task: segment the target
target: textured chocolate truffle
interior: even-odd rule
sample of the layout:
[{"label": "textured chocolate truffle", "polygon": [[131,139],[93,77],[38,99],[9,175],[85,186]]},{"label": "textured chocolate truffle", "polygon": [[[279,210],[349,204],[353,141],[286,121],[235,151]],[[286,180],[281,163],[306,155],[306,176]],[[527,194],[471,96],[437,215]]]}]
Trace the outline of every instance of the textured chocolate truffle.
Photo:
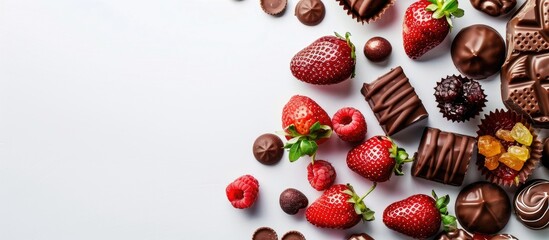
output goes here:
[{"label": "textured chocolate truffle", "polygon": [[394,4],[395,0],[337,0],[349,16],[350,14],[354,20],[355,18],[359,22],[364,23],[364,22],[368,23],[373,22],[380,18],[387,9]]},{"label": "textured chocolate truffle", "polygon": [[519,221],[529,228],[539,230],[549,227],[549,181],[547,180],[537,179],[530,182],[515,195],[514,202],[515,213]]},{"label": "textured chocolate truffle", "polygon": [[364,54],[366,58],[373,62],[380,62],[385,60],[388,58],[392,51],[392,47],[389,41],[382,37],[373,37],[366,42],[364,46]]},{"label": "textured chocolate truffle", "polygon": [[280,161],[284,153],[283,144],[282,140],[275,134],[266,133],[258,137],[255,141],[253,145],[253,153],[256,160],[263,164],[270,165],[274,164]]},{"label": "textured chocolate truffle", "polygon": [[474,8],[491,16],[497,17],[508,13],[516,6],[517,1],[515,0],[470,0],[471,3]]},{"label": "textured chocolate truffle", "polygon": [[501,71],[501,94],[505,105],[509,108],[522,114],[529,116],[533,122],[535,127],[549,128],[549,95],[547,92],[549,85],[549,0],[527,0],[523,6],[518,10],[507,24],[507,56]]},{"label": "textured chocolate truffle", "polygon": [[300,191],[296,189],[292,188],[288,188],[281,193],[279,199],[279,203],[282,210],[286,213],[292,215],[296,214],[299,210],[305,208],[308,204],[308,200],[306,196]]},{"label": "textured chocolate truffle", "polygon": [[303,234],[297,231],[289,231],[282,236],[281,240],[306,240]]},{"label": "textured chocolate truffle", "polygon": [[457,230],[450,232],[441,232],[436,238],[435,236],[435,240],[473,240],[473,237],[468,233],[462,229],[457,229]]},{"label": "textured chocolate truffle", "polygon": [[350,236],[349,237],[347,240],[374,240],[374,238],[373,238],[367,234],[365,233],[362,233],[358,234],[354,234]]},{"label": "textured chocolate truffle", "polygon": [[463,29],[457,34],[452,43],[451,54],[453,62],[457,69],[464,75],[473,79],[484,79],[496,73],[500,70],[505,58],[505,44],[503,39],[499,33],[494,29],[486,25],[476,24]]},{"label": "textured chocolate truffle", "polygon": [[278,240],[278,237],[275,231],[272,229],[268,227],[261,227],[255,231],[252,237],[252,240]]},{"label": "textured chocolate truffle", "polygon": [[321,0],[300,0],[295,8],[295,15],[301,23],[309,26],[313,26],[318,24],[324,19],[325,13],[325,6]]},{"label": "textured chocolate truffle", "polygon": [[477,182],[467,186],[461,190],[456,199],[455,206],[455,210],[456,216],[461,226],[465,228],[469,232],[485,234],[495,234],[504,228],[508,222],[511,214],[511,204],[508,196],[502,188],[495,184],[487,182]]},{"label": "textured chocolate truffle", "polygon": [[264,12],[270,15],[278,15],[283,13],[286,8],[287,4],[287,0],[260,0],[260,5]]},{"label": "textured chocolate truffle", "polygon": [[544,140],[542,156],[541,160],[544,167],[549,168],[549,138],[547,138]]}]

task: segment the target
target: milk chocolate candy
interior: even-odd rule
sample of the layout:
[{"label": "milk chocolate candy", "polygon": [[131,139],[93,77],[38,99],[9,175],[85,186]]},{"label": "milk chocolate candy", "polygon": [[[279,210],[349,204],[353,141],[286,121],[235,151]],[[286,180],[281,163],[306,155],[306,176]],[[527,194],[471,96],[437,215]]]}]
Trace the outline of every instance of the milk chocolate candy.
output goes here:
[{"label": "milk chocolate candy", "polygon": [[474,8],[487,14],[491,16],[495,17],[507,14],[508,13],[516,6],[517,1],[515,0],[470,0],[471,3]]},{"label": "milk chocolate candy", "polygon": [[506,59],[501,71],[501,93],[504,103],[508,108],[526,115],[530,117],[536,127],[549,128],[549,17],[549,0],[527,0],[523,6],[516,12],[507,25],[507,52]]},{"label": "milk chocolate candy", "polygon": [[547,180],[537,179],[530,182],[520,190],[517,193],[514,199],[514,205],[515,213],[519,221],[523,223],[528,228],[536,230],[540,230],[549,227],[549,181]]},{"label": "milk chocolate candy", "polygon": [[370,106],[384,131],[389,136],[394,134],[419,121],[428,117],[428,113],[410,83],[402,68],[399,66],[371,83],[364,83],[361,92]]},{"label": "milk chocolate candy", "polygon": [[347,14],[352,16],[352,18],[357,20],[357,22],[366,23],[374,22],[381,17],[388,8],[394,4],[395,0],[342,0],[336,0],[343,8],[347,13]]},{"label": "milk chocolate candy", "polygon": [[435,128],[425,127],[418,151],[414,156],[414,161],[412,167],[412,176],[419,177],[429,180],[439,182],[450,185],[458,186],[462,185],[474,149],[476,144],[476,139],[472,137],[450,132],[445,132]]}]

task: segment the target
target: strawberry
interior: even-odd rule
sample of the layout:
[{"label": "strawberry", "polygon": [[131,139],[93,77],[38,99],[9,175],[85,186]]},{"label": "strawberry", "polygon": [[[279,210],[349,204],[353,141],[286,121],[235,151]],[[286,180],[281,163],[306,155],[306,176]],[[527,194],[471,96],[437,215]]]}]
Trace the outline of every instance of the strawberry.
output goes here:
[{"label": "strawberry", "polygon": [[375,188],[376,184],[374,184],[364,196],[360,197],[355,193],[351,185],[338,184],[334,185],[328,189],[314,202],[306,209],[306,219],[312,224],[318,227],[324,228],[345,229],[355,226],[360,220],[369,221],[374,220],[374,211],[371,210],[364,204],[363,199]]},{"label": "strawberry", "polygon": [[438,198],[434,191],[432,191],[433,197],[423,194],[419,194],[413,195],[405,199],[391,204],[384,210],[383,217],[383,221],[386,226],[391,229],[411,237],[418,239],[424,239],[435,235],[440,230],[441,222],[443,223],[444,231],[454,231],[457,227],[456,219],[454,216],[448,215],[447,206],[450,200],[448,195]]},{"label": "strawberry", "polygon": [[325,190],[331,186],[334,182],[336,177],[336,173],[334,168],[329,162],[322,160],[315,160],[307,166],[307,170],[308,174],[307,173],[308,180],[311,186],[315,189],[319,191]]},{"label": "strawberry", "polygon": [[383,136],[374,136],[349,151],[347,157],[347,164],[350,169],[373,182],[383,182],[389,180],[393,172],[397,175],[403,175],[401,168],[404,163],[414,161],[408,158],[408,155],[404,149],[398,147],[389,137]]},{"label": "strawberry", "polygon": [[335,36],[325,36],[318,39],[295,55],[291,60],[290,67],[292,74],[298,79],[307,83],[321,85],[335,84],[354,77],[354,73],[356,61],[355,48],[354,44],[350,40],[350,33],[346,33],[344,38],[335,32]]},{"label": "strawberry", "polygon": [[285,144],[284,148],[289,149],[289,158],[291,162],[295,161],[305,155],[311,156],[313,160],[319,145],[326,141],[331,136],[332,130],[332,123],[330,118],[326,111],[313,100],[308,97],[299,95],[295,95],[289,100],[283,108],[282,115],[282,126],[284,129],[284,134],[289,141]]},{"label": "strawberry", "polygon": [[228,185],[226,189],[226,194],[228,199],[235,208],[243,209],[251,207],[255,202],[257,198],[259,189],[259,184],[257,180],[253,176],[249,175],[243,175]]},{"label": "strawberry", "polygon": [[403,41],[406,54],[412,59],[417,59],[427,52],[441,43],[446,37],[452,26],[451,17],[462,17],[464,13],[463,9],[458,8],[458,0],[419,0],[408,7],[405,13],[403,25]]},{"label": "strawberry", "polygon": [[337,111],[334,115],[332,119],[333,128],[335,133],[344,141],[352,143],[357,143],[363,141],[365,138],[367,127],[366,122],[364,117],[360,111],[354,108],[350,107],[346,107]]}]

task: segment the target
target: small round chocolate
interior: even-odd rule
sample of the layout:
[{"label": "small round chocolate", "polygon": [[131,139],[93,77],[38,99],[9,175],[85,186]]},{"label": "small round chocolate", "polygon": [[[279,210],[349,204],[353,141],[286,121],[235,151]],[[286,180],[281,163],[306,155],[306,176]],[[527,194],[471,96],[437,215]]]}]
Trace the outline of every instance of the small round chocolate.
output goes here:
[{"label": "small round chocolate", "polygon": [[325,6],[321,0],[300,0],[295,8],[295,15],[302,24],[309,26],[313,26],[317,25],[324,19],[325,13]]},{"label": "small round chocolate", "polygon": [[456,216],[461,226],[471,233],[494,234],[498,232],[504,228],[508,222],[511,214],[511,204],[509,198],[506,193],[502,188],[495,184],[487,182],[477,182],[469,185],[462,189],[456,198],[455,207]]},{"label": "small round chocolate", "polygon": [[347,240],[374,240],[374,238],[373,238],[367,234],[365,233],[361,233],[357,234],[354,234],[350,236],[349,236]]},{"label": "small round chocolate", "polygon": [[527,183],[518,191],[514,198],[514,209],[518,220],[530,229],[539,230],[549,227],[549,180],[536,179]]},{"label": "small round chocolate", "polygon": [[481,24],[475,24],[463,29],[457,34],[452,43],[451,50],[451,54],[454,65],[462,74],[475,80],[484,79],[498,72],[501,68],[505,59],[505,42],[499,33],[493,28],[489,26]]},{"label": "small round chocolate", "polygon": [[278,237],[276,233],[272,228],[266,227],[261,227],[255,231],[252,237],[252,240],[278,240]]},{"label": "small round chocolate", "polygon": [[292,188],[288,188],[281,193],[279,199],[279,203],[282,210],[286,213],[292,215],[296,214],[299,210],[304,208],[308,206],[308,200],[306,196],[300,191],[296,189]]},{"label": "small round chocolate", "polygon": [[390,55],[392,51],[392,47],[389,41],[382,37],[377,36],[370,39],[365,43],[364,48],[364,54],[366,58],[373,62],[381,62],[387,59]]},{"label": "small round chocolate", "polygon": [[497,17],[498,16],[504,15],[508,13],[516,6],[517,2],[516,0],[470,0],[471,3],[474,8],[491,16]]},{"label": "small round chocolate", "polygon": [[549,138],[547,138],[544,140],[542,156],[541,160],[544,167],[549,168]]},{"label": "small round chocolate", "polygon": [[282,236],[281,240],[306,240],[306,239],[303,234],[297,231],[290,231],[288,232]]},{"label": "small round chocolate", "polygon": [[255,141],[253,145],[253,153],[256,160],[263,164],[270,165],[274,164],[280,161],[284,152],[282,140],[278,136],[274,134],[267,133],[258,137]]},{"label": "small round chocolate", "polygon": [[283,13],[286,8],[287,2],[287,0],[260,0],[260,5],[264,12],[270,15],[278,15]]}]

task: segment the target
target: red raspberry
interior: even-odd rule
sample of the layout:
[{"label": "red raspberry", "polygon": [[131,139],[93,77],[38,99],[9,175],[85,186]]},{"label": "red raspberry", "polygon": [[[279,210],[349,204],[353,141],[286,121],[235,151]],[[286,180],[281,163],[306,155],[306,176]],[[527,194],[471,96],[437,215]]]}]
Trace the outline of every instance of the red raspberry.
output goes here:
[{"label": "red raspberry", "polygon": [[253,176],[249,175],[245,175],[238,178],[227,186],[226,190],[226,194],[233,207],[241,209],[248,208],[252,206],[256,200],[258,195],[259,188],[259,184],[257,180]]},{"label": "red raspberry", "polygon": [[334,182],[336,177],[336,173],[334,168],[329,162],[322,160],[315,160],[309,164],[307,168],[308,174],[308,180],[312,187],[318,191],[322,191],[328,189]]},{"label": "red raspberry", "polygon": [[344,141],[354,143],[360,142],[364,140],[366,135],[367,129],[366,121],[364,117],[360,111],[354,108],[350,107],[346,107],[341,109],[336,112],[332,119],[333,128],[336,134]]}]

